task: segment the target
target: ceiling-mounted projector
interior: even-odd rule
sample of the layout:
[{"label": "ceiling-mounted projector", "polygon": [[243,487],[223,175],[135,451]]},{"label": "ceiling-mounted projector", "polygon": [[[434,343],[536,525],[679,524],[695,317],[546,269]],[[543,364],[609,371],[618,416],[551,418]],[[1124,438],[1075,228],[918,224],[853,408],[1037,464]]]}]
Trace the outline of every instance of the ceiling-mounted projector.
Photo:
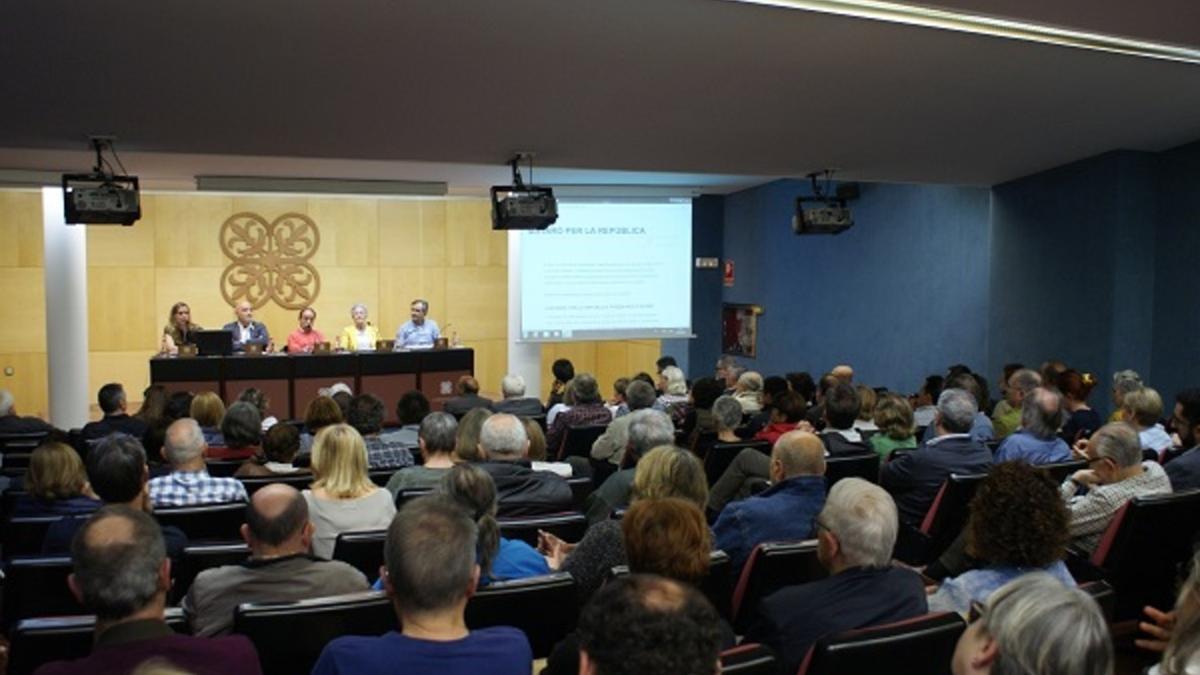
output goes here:
[{"label": "ceiling-mounted projector", "polygon": [[[801,196],[796,199],[796,212],[792,221],[793,232],[798,235],[817,234],[840,234],[854,225],[852,211],[846,206],[847,200],[856,198],[859,193],[857,184],[851,183],[838,185],[834,194],[828,194],[833,170],[807,174],[812,182],[814,197]],[[818,183],[817,177],[823,174],[825,178],[825,186]]]},{"label": "ceiling-mounted projector", "polygon": [[65,222],[69,224],[117,224],[129,226],[139,219],[141,214],[138,177],[116,174],[103,155],[103,150],[107,147],[120,166],[120,160],[113,148],[113,137],[96,136],[90,139],[96,153],[96,165],[90,174],[63,174],[62,179]]},{"label": "ceiling-mounted projector", "polygon": [[519,164],[522,159],[530,159],[530,179],[532,183],[532,155],[518,154],[509,162],[513,175],[513,184],[509,186],[493,186],[490,190],[492,209],[493,230],[544,230],[557,221],[557,203],[551,188],[525,184],[520,174]]}]

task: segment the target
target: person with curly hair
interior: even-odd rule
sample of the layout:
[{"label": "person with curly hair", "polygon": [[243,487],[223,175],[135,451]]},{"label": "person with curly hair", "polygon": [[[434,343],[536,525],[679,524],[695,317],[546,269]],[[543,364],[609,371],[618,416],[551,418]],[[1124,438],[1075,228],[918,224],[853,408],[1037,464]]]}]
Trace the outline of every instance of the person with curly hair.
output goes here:
[{"label": "person with curly hair", "polygon": [[1070,588],[1076,585],[1063,560],[1069,537],[1069,514],[1058,493],[1057,487],[1048,474],[1020,461],[999,463],[982,482],[970,504],[970,515],[965,529],[966,553],[982,563],[982,567],[948,578],[928,600],[930,611],[955,611],[966,614],[972,601],[985,601],[991,593],[1013,579],[1032,572],[1045,572]]}]

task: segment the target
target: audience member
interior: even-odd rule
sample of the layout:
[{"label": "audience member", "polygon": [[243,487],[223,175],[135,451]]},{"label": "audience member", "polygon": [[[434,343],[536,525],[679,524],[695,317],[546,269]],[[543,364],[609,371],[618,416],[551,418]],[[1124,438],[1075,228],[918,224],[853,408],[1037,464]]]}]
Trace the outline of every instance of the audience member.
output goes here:
[{"label": "audience member", "polygon": [[506,517],[540,515],[571,510],[573,499],[571,488],[561,476],[548,471],[534,471],[530,466],[527,454],[529,442],[522,421],[513,415],[498,414],[489,416],[482,426],[479,435],[479,452],[484,460],[480,465],[494,480],[499,499],[499,514]]},{"label": "audience member", "polygon": [[1001,586],[1019,576],[1036,571],[1046,572],[1068,587],[1076,584],[1063,561],[1068,538],[1068,513],[1049,475],[1023,462],[1013,461],[997,464],[981,483],[970,503],[968,520],[960,546],[965,543],[965,552],[978,567],[943,581],[939,589],[928,600],[931,611],[955,611],[966,615],[972,602],[982,602]]},{"label": "audience member", "polygon": [[740,365],[735,357],[730,355],[723,355],[718,360],[715,367],[715,378],[724,385],[724,394],[733,395],[737,382],[741,375],[745,372],[745,368]]},{"label": "audience member", "polygon": [[[610,518],[591,525],[582,540],[575,544],[570,544],[549,533],[539,532],[539,550],[546,556],[551,568],[571,573],[576,581],[580,598],[585,601],[603,582],[611,567],[627,563],[619,520]],[[707,499],[707,485],[700,461],[690,452],[673,446],[660,446],[650,451],[639,461],[632,492],[632,501],[673,497],[684,498],[702,509]]]},{"label": "audience member", "polygon": [[[750,435],[756,434],[771,423],[771,414],[777,406],[779,397],[786,392],[790,392],[790,386],[785,378],[777,376],[769,376],[764,378],[763,383],[762,402],[763,406],[760,412],[752,416],[743,424]],[[805,410],[807,411],[807,401],[805,401]]]},{"label": "audience member", "polygon": [[207,448],[205,455],[208,459],[242,460],[251,458],[260,452],[262,440],[261,412],[251,402],[239,401],[231,405],[222,418],[220,429],[224,447]]},{"label": "audience member", "polygon": [[195,397],[192,393],[185,391],[175,391],[170,394],[167,401],[165,409],[165,416],[167,421],[173,421],[190,416],[190,406]]},{"label": "audience member", "polygon": [[418,390],[411,390],[402,395],[396,404],[396,414],[401,426],[397,429],[382,433],[388,442],[401,445],[411,450],[419,448],[419,428],[421,423],[431,411],[431,405],[427,397]]},{"label": "audience member", "polygon": [[801,396],[789,390],[776,395],[768,409],[769,419],[769,424],[753,435],[754,440],[765,440],[773,444],[782,436],[796,429],[798,423],[803,421],[807,411],[807,407]]},{"label": "audience member", "polygon": [[874,420],[879,432],[873,435],[868,442],[882,460],[887,460],[896,450],[910,450],[916,448],[914,412],[907,399],[894,393],[888,393],[879,398],[874,411]]},{"label": "audience member", "polygon": [[579,675],[640,675],[648,673],[673,673],[683,675],[705,675],[719,671],[720,625],[717,612],[699,592],[685,584],[652,575],[630,575],[613,581],[600,590],[582,610],[577,631],[580,652]]},{"label": "audience member", "polygon": [[[354,397],[353,394],[346,390],[331,392],[330,396],[338,406],[341,412],[342,418],[348,422],[351,403]],[[337,389],[336,383],[332,389]]]},{"label": "audience member", "polygon": [[921,444],[916,451],[901,454],[881,467],[880,484],[895,498],[901,522],[915,527],[920,524],[943,482],[952,474],[983,474],[992,466],[992,453],[969,434],[977,415],[976,400],[968,391],[958,388],[947,388],[940,394],[938,402],[938,412],[933,425],[937,437]]},{"label": "audience member", "polygon": [[1070,529],[1073,545],[1090,553],[1096,546],[1115,513],[1130,499],[1137,496],[1167,493],[1173,488],[1162,467],[1156,462],[1143,462],[1137,434],[1132,427],[1124,423],[1109,423],[1096,432],[1084,446],[1084,454],[1091,468],[1077,471],[1062,483],[1060,491],[1070,511]]},{"label": "audience member", "polygon": [[[137,438],[124,434],[111,434],[90,449],[86,460],[89,482],[96,495],[107,505],[121,505],[148,513],[152,511],[147,479],[149,475],[145,450]],[[87,520],[79,516],[66,516],[48,526],[42,548],[42,555],[64,555],[70,551],[73,538]],[[173,559],[179,558],[187,544],[187,536],[175,526],[160,527],[168,555]]]},{"label": "audience member", "polygon": [[369,590],[368,580],[360,571],[343,562],[317,559],[310,554],[314,528],[310,521],[307,502],[295,488],[281,484],[271,484],[256,491],[250,501],[241,533],[251,552],[249,561],[204,570],[196,577],[181,604],[194,635],[207,636],[227,634],[232,630],[235,609],[240,603],[296,600]]},{"label": "audience member", "polygon": [[944,378],[937,374],[926,377],[918,393],[912,403],[914,424],[918,427],[927,427],[931,425],[936,414],[936,402],[943,388]]},{"label": "audience member", "polygon": [[665,355],[656,360],[656,372],[661,375],[667,367],[678,367],[677,361],[673,356]]},{"label": "audience member", "polygon": [[657,389],[661,392],[653,404],[654,409],[667,413],[677,426],[681,425],[689,412],[690,406],[687,381],[682,370],[672,364],[660,371],[660,378]]},{"label": "audience member", "polygon": [[1003,675],[1014,674],[1061,675],[1112,675],[1114,666],[1113,651],[1109,630],[1098,606],[1085,591],[1066,587],[1059,581],[1044,573],[1032,573],[1013,580],[991,595],[978,618],[971,623],[959,639],[951,664],[954,675]]},{"label": "audience member", "polygon": [[96,615],[95,636],[91,655],[82,659],[49,663],[37,670],[40,674],[85,673],[92,675],[124,675],[152,657],[162,657],[175,666],[194,673],[259,674],[261,670],[255,648],[245,636],[202,638],[175,634],[164,620],[167,593],[171,585],[170,564],[159,527],[147,513],[124,506],[106,506],[89,519],[76,536],[71,549],[74,570],[68,579],[69,588],[83,606]]},{"label": "audience member", "polygon": [[[968,433],[972,439],[982,445],[994,439],[994,429],[991,421],[984,412],[978,408],[982,396],[982,392],[978,382],[970,373],[962,373],[947,378],[943,391],[950,389],[960,389],[969,393],[976,407],[976,413]],[[927,427],[922,441],[927,442],[937,435],[935,423]]]},{"label": "audience member", "polygon": [[1059,375],[1069,369],[1063,362],[1055,360],[1049,360],[1042,363],[1039,369],[1042,383],[1049,385],[1057,382]]},{"label": "audience member", "polygon": [[419,450],[423,460],[421,464],[403,468],[392,475],[387,484],[387,490],[394,496],[403,490],[431,489],[438,485],[451,467],[455,466],[454,451],[458,424],[453,416],[442,411],[427,414],[420,424],[418,435]]},{"label": "audience member", "polygon": [[879,396],[874,389],[863,384],[859,384],[854,386],[860,403],[858,415],[852,426],[853,428],[861,433],[865,431],[878,431],[878,427],[874,422],[874,412]]},{"label": "audience member", "polygon": [[537,470],[552,470],[547,468],[538,468],[560,464],[555,462],[548,462],[545,435],[541,425],[535,419],[528,417],[520,417],[524,427],[530,444],[527,453],[533,467]]},{"label": "audience member", "polygon": [[144,422],[150,427],[164,425],[166,418],[166,405],[168,397],[164,386],[155,384],[147,387],[143,390],[143,399],[140,407],[133,417]]},{"label": "audience member", "polygon": [[317,436],[313,445],[312,460],[313,484],[302,493],[308,504],[309,515],[315,529],[312,544],[313,553],[320,558],[331,559],[337,535],[344,532],[385,529],[396,511],[391,494],[375,485],[368,476],[366,447],[360,434],[350,425],[336,424],[324,428]]},{"label": "audience member", "polygon": [[[1000,387],[1001,399],[993,406],[991,415],[994,426],[996,418],[1012,413],[1013,407],[1007,399],[1007,390],[1009,381],[1012,375],[1019,370],[1024,369],[1024,365],[1020,363],[1010,362],[1003,365],[1000,381]],[[999,430],[997,429],[997,435],[999,435]]]},{"label": "audience member", "polygon": [[210,391],[203,391],[195,395],[191,402],[189,414],[200,426],[206,443],[210,446],[222,447],[226,444],[222,434],[221,427],[226,411],[226,407],[217,393]]},{"label": "audience member", "polygon": [[322,395],[312,400],[307,407],[304,420],[304,432],[301,436],[301,449],[304,454],[310,453],[313,439],[318,432],[325,427],[333,424],[342,423],[344,419],[341,408],[331,397]]},{"label": "audience member", "polygon": [[380,399],[370,394],[361,394],[352,398],[346,422],[360,434],[365,445],[370,469],[395,469],[412,466],[413,460],[410,449],[404,445],[383,434],[384,405]]},{"label": "audience member", "polygon": [[[717,546],[730,556],[735,580],[754,547],[765,541],[808,539],[812,535],[814,518],[824,505],[826,491],[824,475],[825,471],[824,446],[816,435],[803,431],[792,431],[778,438],[771,453],[769,473],[772,486],[760,494],[726,505],[713,526]],[[800,396],[788,392],[798,400]]]},{"label": "audience member", "polygon": [[5,389],[0,389],[0,434],[18,434],[48,432],[54,430],[53,426],[36,417],[22,417],[18,415],[12,393]]},{"label": "audience member", "polygon": [[724,393],[723,384],[710,377],[703,377],[695,381],[689,394],[690,400],[690,410],[679,429],[685,438],[687,447],[696,447],[699,440],[709,434],[715,434],[717,430],[712,410],[714,403]]},{"label": "audience member", "polygon": [[[634,416],[629,414],[614,419],[603,434],[593,444],[591,450],[591,459],[599,461],[606,461],[618,467],[622,465],[628,441],[629,428]],[[626,401],[630,413],[649,408],[655,404],[654,388],[644,382],[636,381],[630,383],[626,389]]]},{"label": "audience member", "polygon": [[28,469],[24,479],[24,487],[27,493],[18,497],[9,516],[22,517],[56,516],[88,514],[98,509],[101,503],[89,484],[82,460],[73,448],[58,442],[47,442],[37,447],[31,455]]},{"label": "audience member", "polygon": [[763,379],[761,374],[753,371],[745,371],[737,379],[732,396],[742,407],[744,415],[754,415],[761,412],[763,405],[762,401]]},{"label": "audience member", "polygon": [[785,377],[791,389],[802,396],[807,404],[811,406],[815,404],[816,392],[816,384],[811,374],[805,371],[793,372],[786,373]]},{"label": "audience member", "polygon": [[554,378],[545,408],[548,410],[558,404],[563,403],[563,397],[566,386],[575,376],[575,371],[572,362],[569,360],[560,358],[554,361],[551,368]]},{"label": "audience member", "polygon": [[1066,418],[1062,405],[1062,397],[1054,390],[1038,387],[1023,398],[1021,406],[1021,427],[1003,440],[995,453],[994,461],[998,463],[1011,460],[1019,460],[1034,464],[1047,464],[1071,461],[1071,450],[1057,432]]},{"label": "audience member", "polygon": [[278,419],[270,414],[270,401],[265,392],[255,387],[249,387],[239,394],[238,401],[248,403],[254,406],[258,412],[261,419],[261,431],[264,432],[273,426],[278,423]]},{"label": "audience member", "polygon": [[626,399],[626,391],[628,386],[632,380],[627,377],[620,377],[614,380],[613,387],[614,395],[606,404],[615,419],[629,413],[629,410]]},{"label": "audience member", "polygon": [[300,447],[300,434],[298,429],[290,424],[277,424],[263,435],[261,455],[256,455],[242,464],[235,473],[235,477],[268,476],[295,474],[306,470],[295,467],[294,462]]},{"label": "audience member", "polygon": [[[1020,368],[1007,377],[1003,388],[1004,400],[999,403],[993,414],[992,420],[995,438],[1001,441],[1018,430],[1021,424],[1023,402],[1026,397],[1042,385],[1041,377],[1035,370]],[[1055,427],[1056,434],[1059,427]]]},{"label": "audience member", "polygon": [[1108,421],[1112,422],[1123,421],[1122,414],[1122,408],[1127,394],[1142,388],[1143,384],[1140,375],[1132,370],[1121,370],[1113,374],[1111,398],[1114,408]]},{"label": "audience member", "polygon": [[492,409],[493,401],[479,394],[480,386],[477,380],[468,374],[458,378],[455,387],[455,396],[446,400],[443,405],[444,411],[458,417],[475,408],[481,408]]},{"label": "audience member", "polygon": [[844,382],[839,382],[826,391],[823,402],[823,428],[819,434],[829,454],[834,455],[857,453],[869,450],[868,446],[863,442],[861,434],[853,427],[860,411],[860,403],[858,393],[853,386]]},{"label": "audience member", "polygon": [[98,393],[98,405],[103,414],[102,420],[90,422],[82,427],[81,434],[84,439],[98,439],[115,432],[125,433],[141,440],[149,427],[145,422],[127,415],[126,395],[122,385],[118,383],[109,383],[102,386]]},{"label": "audience member", "polygon": [[766,597],[759,605],[755,619],[747,631],[743,641],[765,643],[773,649],[782,665],[779,672],[794,673],[812,644],[822,637],[848,630],[898,621],[922,615],[927,612],[926,593],[920,576],[912,570],[889,566],[898,528],[896,505],[890,496],[880,488],[859,478],[844,478],[834,485],[816,522],[819,560],[831,575],[824,579],[782,589]]},{"label": "audience member", "polygon": [[[608,519],[614,509],[622,508],[628,505],[637,465],[641,458],[652,449],[664,445],[670,445],[674,438],[674,428],[667,414],[657,410],[642,408],[620,419],[626,420],[626,443],[622,451],[622,468],[608,476],[600,486],[589,495],[584,507],[590,523]],[[634,382],[631,387],[648,386],[641,382]]]},{"label": "audience member", "polygon": [[1088,406],[1087,399],[1096,383],[1095,377],[1090,373],[1080,373],[1072,368],[1058,374],[1055,384],[1063,396],[1063,406],[1069,415],[1062,427],[1059,436],[1069,443],[1089,436],[1103,425],[1103,421],[1098,413]]},{"label": "audience member", "polygon": [[494,581],[504,581],[548,574],[550,570],[545,559],[532,547],[523,541],[504,538],[501,534],[496,518],[498,510],[496,487],[490,475],[477,465],[459,464],[448,470],[438,486],[438,491],[451,497],[469,513],[478,527],[478,562],[480,570],[479,584],[485,585]]},{"label": "audience member", "polygon": [[1181,391],[1176,397],[1176,402],[1173,413],[1173,426],[1180,439],[1180,446],[1184,449],[1183,453],[1166,464],[1166,471],[1174,490],[1179,491],[1200,488],[1200,451],[1196,451],[1200,444],[1200,389],[1191,388]]},{"label": "audience member", "polygon": [[458,420],[454,452],[455,461],[468,462],[475,462],[484,460],[479,448],[480,433],[484,423],[493,413],[487,409],[477,408],[468,412],[462,419]]},{"label": "audience member", "polygon": [[253,320],[253,307],[248,301],[242,300],[235,306],[235,321],[225,324],[223,330],[231,332],[233,337],[233,351],[242,353],[247,345],[260,345],[265,350],[269,350],[273,344],[268,330],[264,323]]},{"label": "audience member", "polygon": [[446,496],[426,496],[407,503],[389,527],[385,549],[384,585],[396,612],[401,629],[378,637],[346,636],[335,639],[326,646],[314,668],[312,675],[408,673],[527,675],[531,670],[532,652],[525,634],[514,628],[501,626],[468,631],[464,616],[467,599],[474,594],[480,574],[477,558],[478,527],[455,501]]},{"label": "audience member", "polygon": [[567,428],[574,427],[608,424],[612,421],[612,414],[604,405],[597,382],[591,374],[579,373],[571,382],[575,400],[573,405],[570,409],[559,414],[550,424],[547,434],[547,442],[548,452],[556,456],[563,442]]},{"label": "audience member", "polygon": [[537,398],[526,396],[526,384],[524,378],[515,374],[506,374],[501,381],[502,400],[494,402],[491,407],[494,412],[507,413],[521,417],[540,416],[546,412],[541,403]]},{"label": "audience member", "polygon": [[822,430],[825,425],[825,398],[829,391],[843,382],[828,372],[819,379],[817,384],[816,395],[816,405],[810,406],[805,419],[818,431]]},{"label": "audience member", "polygon": [[547,428],[551,428],[557,416],[561,413],[571,409],[575,404],[574,388],[575,384],[574,378],[571,381],[567,382],[563,390],[560,402],[548,408],[546,415]]},{"label": "audience member", "polygon": [[[164,457],[171,466],[171,473],[150,480],[148,490],[154,507],[176,507],[246,501],[247,494],[241,482],[234,478],[226,477],[213,477],[208,474],[204,458],[206,447],[200,427],[193,419],[187,418],[172,423],[168,428],[163,450]],[[227,416],[227,420],[233,412],[235,405]]]},{"label": "audience member", "polygon": [[1174,447],[1171,437],[1159,422],[1163,413],[1163,405],[1161,397],[1155,389],[1147,387],[1141,387],[1127,394],[1120,408],[1122,420],[1131,425],[1138,431],[1140,445],[1143,450],[1149,450],[1157,457],[1165,457],[1166,452]]},{"label": "audience member", "polygon": [[850,365],[844,364],[840,364],[831,369],[830,374],[844,384],[853,384],[854,370]]}]

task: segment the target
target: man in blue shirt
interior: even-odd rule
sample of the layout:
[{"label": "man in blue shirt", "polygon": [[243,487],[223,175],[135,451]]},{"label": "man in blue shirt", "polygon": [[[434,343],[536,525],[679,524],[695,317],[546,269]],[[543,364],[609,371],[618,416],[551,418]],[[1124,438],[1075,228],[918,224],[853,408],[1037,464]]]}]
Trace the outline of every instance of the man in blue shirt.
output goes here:
[{"label": "man in blue shirt", "polygon": [[407,503],[393,519],[386,538],[384,586],[400,622],[401,629],[378,637],[345,636],[328,643],[312,671],[313,675],[392,673],[450,675],[472,675],[485,672],[491,675],[529,675],[533,656],[528,640],[520,630],[509,627],[493,627],[470,631],[465,624],[465,605],[479,583],[480,569],[476,561],[478,526],[452,498],[444,495],[431,495]]},{"label": "man in blue shirt", "polygon": [[1021,413],[1021,427],[1003,441],[997,450],[994,459],[996,463],[1013,460],[1021,460],[1034,465],[1071,461],[1071,449],[1057,434],[1057,430],[1063,425],[1066,415],[1062,407],[1061,394],[1038,386],[1023,398]]},{"label": "man in blue shirt", "polygon": [[431,348],[440,336],[439,328],[436,322],[427,318],[429,306],[428,301],[421,299],[416,299],[410,305],[410,321],[404,323],[398,330],[396,336],[396,349]]},{"label": "man in blue shirt", "polygon": [[235,352],[245,351],[245,345],[254,344],[262,345],[265,350],[270,350],[272,343],[267,327],[263,323],[253,320],[253,308],[249,302],[243,300],[235,307],[236,321],[224,325],[223,330],[230,331],[233,337],[233,348]]},{"label": "man in blue shirt", "polygon": [[765,541],[800,540],[811,538],[814,518],[825,503],[825,446],[819,437],[805,431],[793,431],[782,435],[773,447],[769,470],[772,487],[760,494],[726,506],[713,526],[717,547],[730,555],[735,579],[756,545]]}]

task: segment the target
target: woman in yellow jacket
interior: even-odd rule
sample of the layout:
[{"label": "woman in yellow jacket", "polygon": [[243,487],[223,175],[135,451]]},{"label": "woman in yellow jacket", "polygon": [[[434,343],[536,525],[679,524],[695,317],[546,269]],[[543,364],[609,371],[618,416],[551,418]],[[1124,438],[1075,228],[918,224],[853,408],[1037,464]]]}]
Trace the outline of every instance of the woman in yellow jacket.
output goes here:
[{"label": "woman in yellow jacket", "polygon": [[376,342],[379,338],[377,329],[367,320],[368,312],[366,306],[360,303],[352,306],[351,313],[353,324],[345,327],[338,339],[338,348],[350,351],[371,351],[375,349]]}]

